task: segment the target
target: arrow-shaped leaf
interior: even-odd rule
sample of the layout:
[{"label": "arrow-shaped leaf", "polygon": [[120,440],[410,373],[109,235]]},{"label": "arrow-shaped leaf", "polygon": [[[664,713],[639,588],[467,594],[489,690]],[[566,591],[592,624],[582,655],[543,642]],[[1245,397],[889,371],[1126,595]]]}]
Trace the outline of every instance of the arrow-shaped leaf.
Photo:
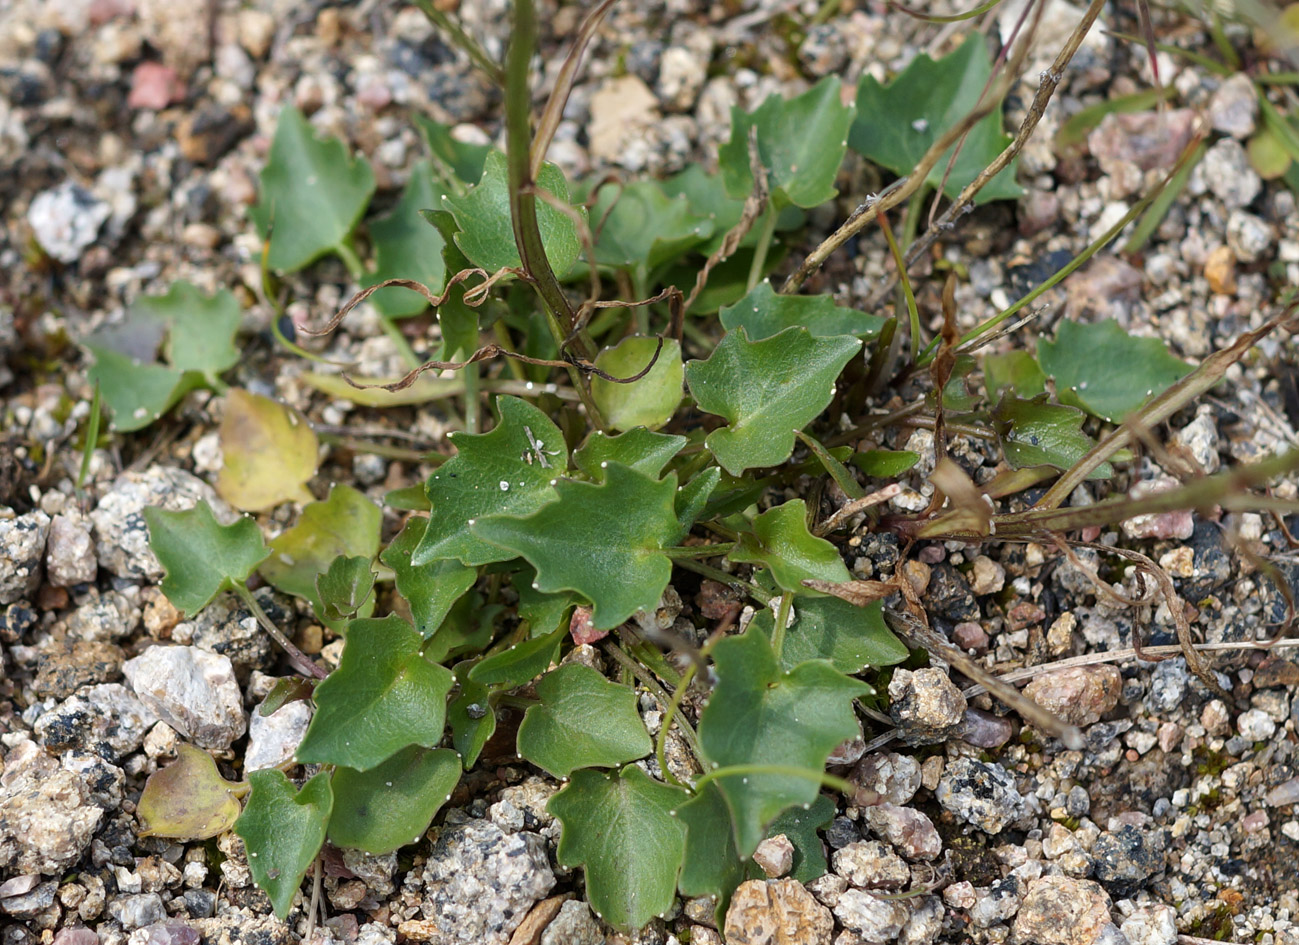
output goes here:
[{"label": "arrow-shaped leaf", "polygon": [[144,516],[149,529],[151,548],[166,572],[161,587],[168,600],[188,616],[195,616],[220,592],[241,585],[270,552],[255,521],[246,516],[226,527],[218,523],[206,501],[200,500],[191,510],[175,512],[153,507],[144,509]]},{"label": "arrow-shaped leaf", "polygon": [[672,812],[687,798],[684,791],[655,781],[634,765],[609,774],[584,768],[575,771],[569,784],[549,801],[547,808],[564,825],[557,852],[557,861],[566,866],[584,866],[589,902],[599,917],[614,927],[627,931],[638,930],[671,907],[684,851],[684,828]]},{"label": "arrow-shaped leaf", "polygon": [[568,777],[575,768],[612,767],[646,756],[653,750],[653,744],[636,708],[636,695],[630,688],[608,681],[596,670],[580,664],[568,664],[546,675],[535,687],[541,703],[528,708],[518,733],[518,751],[524,758],[560,778]]},{"label": "arrow-shaped leaf", "polygon": [[741,533],[740,541],[728,556],[733,562],[761,564],[770,569],[778,585],[790,593],[807,591],[802,582],[808,578],[838,582],[849,581],[851,577],[837,550],[830,542],[812,535],[806,525],[807,509],[803,499],[796,499],[765,511],[755,518],[750,532]]},{"label": "arrow-shaped leaf", "polygon": [[796,433],[825,409],[833,398],[833,386],[841,370],[862,346],[858,339],[844,336],[816,338],[804,328],[792,328],[759,342],[750,342],[743,327],[727,334],[706,361],[690,361],[686,366],[686,381],[701,410],[724,417],[729,425],[710,434],[705,443],[725,469],[736,477],[748,468],[773,466],[786,460],[792,453]]},{"label": "arrow-shaped leaf", "polygon": [[248,805],[233,828],[244,841],[248,854],[248,866],[255,882],[270,898],[276,914],[281,919],[286,918],[307,870],[323,845],[333,804],[329,773],[322,772],[313,777],[298,791],[282,772],[276,769],[265,769],[249,774],[252,790]]},{"label": "arrow-shaped leaf", "polygon": [[573,590],[585,596],[593,605],[593,629],[610,629],[640,610],[656,607],[671,575],[671,562],[662,550],[674,542],[680,529],[674,507],[676,475],[657,481],[640,472],[613,463],[606,468],[606,482],[599,484],[560,480],[555,487],[558,499],[527,518],[497,516],[479,521],[473,528],[474,536],[502,547],[501,557],[521,555],[537,569],[536,589],[546,592]]},{"label": "arrow-shaped leaf", "polygon": [[333,764],[363,771],[373,768],[408,745],[436,746],[443,736],[447,695],[453,684],[452,672],[425,659],[420,653],[421,637],[400,617],[390,616],[380,619],[352,620],[339,667],[317,687],[314,697],[318,708],[298,749],[297,757],[300,762]]}]

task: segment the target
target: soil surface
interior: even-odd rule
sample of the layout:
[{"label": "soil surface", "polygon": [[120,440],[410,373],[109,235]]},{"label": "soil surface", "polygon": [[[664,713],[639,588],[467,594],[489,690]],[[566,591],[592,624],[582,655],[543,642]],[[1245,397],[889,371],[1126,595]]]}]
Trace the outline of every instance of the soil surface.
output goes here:
[{"label": "soil surface", "polygon": [[[213,751],[231,778],[291,751],[308,718],[301,702],[260,723],[254,710],[289,666],[232,598],[184,622],[161,593],[139,510],[214,502],[223,398],[200,390],[144,431],[107,438],[76,488],[91,394],[81,339],[177,279],[233,291],[241,306],[241,360],[225,380],[301,408],[328,447],[312,491],[346,481],[373,498],[422,481],[458,419],[437,403],[378,411],[319,394],[300,379],[313,366],[277,344],[259,269],[261,243],[248,216],[281,106],[291,103],[372,162],[379,186],[372,210],[392,205],[423,146],[410,115],[433,116],[466,141],[498,141],[500,95],[432,30],[417,8],[375,0],[10,0],[0,6],[0,840],[0,921],[4,945],[284,943],[306,933],[309,889],[284,924],[253,884],[237,837],[187,844],[141,836],[135,808],[145,781],[187,739]],[[870,943],[1299,943],[1299,668],[1292,649],[1209,654],[1224,700],[1189,671],[1185,660],[1098,662],[1033,680],[1029,695],[1085,728],[1081,751],[1041,735],[935,659],[870,677],[890,697],[832,769],[859,787],[822,831],[831,871],[806,887],[789,879],[742,886],[723,927],[732,941]],[[969,329],[1024,294],[1120,219],[1201,131],[1208,149],[1141,250],[1124,254],[1119,240],[1037,304],[1032,322],[995,343],[1029,350],[1060,321],[1110,318],[1196,362],[1277,312],[1281,291],[1299,282],[1299,214],[1285,181],[1261,179],[1245,149],[1263,120],[1251,75],[1295,68],[1240,21],[1222,25],[1245,65],[1219,73],[1182,55],[1158,54],[1167,107],[1107,118],[1077,141],[1062,133],[1083,108],[1154,87],[1151,70],[1132,5],[1110,7],[1080,49],[1018,166],[1023,195],[964,215],[913,271],[921,311],[937,330],[944,270],[958,270],[958,322]],[[600,28],[549,155],[571,176],[669,174],[696,160],[713,167],[733,108],[803,90],[822,75],[890,77],[920,53],[944,54],[977,25],[995,49],[1019,10],[931,25],[869,0],[847,0],[815,26],[816,2],[628,0]],[[504,738],[463,782],[423,840],[385,858],[326,849],[322,942],[720,942],[710,902],[687,901],[634,937],[605,928],[582,902],[582,875],[555,862],[558,827],[544,807],[560,784],[519,761]],[[1113,554],[1030,543],[916,545],[904,567],[937,628],[994,673],[1177,640],[1170,604],[1151,580]],[[1281,627],[1299,572],[1291,526],[1276,516],[1208,510],[1138,520],[1085,538],[1144,553],[1171,576],[1201,642],[1266,641]],[[1114,479],[1079,488],[1074,505],[1256,461],[1299,444],[1294,343],[1280,331],[1259,344],[1200,404],[1178,413]],[[872,227],[837,254],[806,288],[872,311],[893,263],[880,232]],[[300,342],[371,377],[402,373],[399,352],[364,305],[330,338]],[[358,288],[333,257],[286,280],[287,329],[326,320]],[[1006,102],[1007,128],[1017,128],[1051,60],[1082,10],[1050,0],[1030,63]],[[842,197],[793,239],[782,274],[888,176],[852,157],[838,182]],[[314,623],[308,605],[260,588],[261,605],[308,652],[336,661],[341,643]],[[934,455],[932,431],[899,425],[877,444],[921,453],[893,509],[925,508]],[[859,531],[844,546],[856,577],[888,576],[899,564],[895,537]],[[584,7],[543,2],[542,74],[552,79]],[[494,56],[506,42],[506,0],[460,0],[458,15]],[[1201,21],[1157,14],[1158,39],[1212,58],[1215,46]],[[947,447],[979,483],[1000,459],[992,443],[960,434]],[[717,586],[681,583],[677,616],[705,625]],[[288,502],[260,519],[269,536],[293,524],[302,507]],[[401,323],[417,352],[437,327],[425,316]],[[912,385],[871,406],[898,410],[923,393]],[[1299,478],[1273,482],[1272,496],[1295,500]],[[640,705],[652,730],[663,709],[647,694]],[[397,532],[404,513],[384,509],[384,538]],[[759,851],[779,877],[780,845]],[[590,646],[574,657],[602,665]]]}]

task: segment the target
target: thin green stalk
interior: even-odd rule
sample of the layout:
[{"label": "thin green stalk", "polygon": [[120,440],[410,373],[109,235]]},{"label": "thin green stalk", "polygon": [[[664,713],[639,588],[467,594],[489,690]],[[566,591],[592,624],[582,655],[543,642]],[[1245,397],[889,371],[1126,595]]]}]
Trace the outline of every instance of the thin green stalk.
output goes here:
[{"label": "thin green stalk", "polygon": [[793,594],[786,593],[781,596],[776,616],[771,645],[777,663],[779,663],[783,649],[783,645],[792,609]]},{"label": "thin green stalk", "polygon": [[94,386],[90,412],[88,417],[81,462],[75,486],[78,491],[82,490],[89,474],[92,457],[98,441],[102,410],[101,405],[101,390],[97,380]]},{"label": "thin green stalk", "polygon": [[499,65],[493,61],[480,44],[449,16],[436,8],[430,0],[413,0],[431,22],[445,33],[452,42],[468,55],[472,62],[486,73],[497,86],[503,84],[504,77]]},{"label": "thin green stalk", "polygon": [[763,270],[774,233],[777,220],[779,213],[773,208],[769,208],[769,212],[764,217],[758,235],[758,240],[756,244],[747,282],[747,288],[751,291],[761,279]]},{"label": "thin green stalk", "polygon": [[723,778],[748,775],[765,774],[799,778],[815,781],[849,796],[855,794],[857,787],[845,779],[812,769],[793,766],[752,763],[720,767],[709,771],[695,783],[695,792],[701,791],[709,783]]},{"label": "thin green stalk", "polygon": [[480,365],[476,363],[467,366],[461,371],[464,382],[464,394],[463,398],[464,408],[465,431],[470,434],[478,434],[480,427],[480,382],[481,378]]},{"label": "thin green stalk", "polygon": [[701,563],[692,559],[684,558],[674,561],[675,565],[718,582],[735,588],[745,593],[763,606],[768,605],[775,596],[753,584],[728,573]]},{"label": "thin green stalk", "polygon": [[361,282],[367,274],[366,268],[352,244],[350,236],[338,242],[334,248],[336,253],[343,262],[353,280]]},{"label": "thin green stalk", "polygon": [[319,679],[325,678],[328,674],[307,657],[269,618],[246,586],[239,582],[235,582],[233,589],[254,616],[257,621],[272,638],[286,653],[298,669],[306,675]]},{"label": "thin green stalk", "polygon": [[423,362],[416,354],[398,325],[391,319],[381,316],[379,320],[382,329],[396,348],[405,363],[412,369],[420,366]]},{"label": "thin green stalk", "polygon": [[[603,649],[646,688],[662,706],[670,706],[672,699],[654,677],[640,664],[629,656],[617,643],[607,639],[603,643]],[[683,736],[693,752],[697,755],[699,750],[696,734],[690,726],[683,721],[681,725]],[[662,769],[666,774],[667,770],[665,765]]]},{"label": "thin green stalk", "polygon": [[[900,289],[908,312],[910,328],[910,361],[914,364],[919,354],[920,334],[920,322],[918,308],[901,249],[892,232],[891,227],[882,214],[879,220],[897,269]],[[917,209],[913,201],[908,210],[907,221],[912,219]],[[916,191],[917,197],[924,189]]]},{"label": "thin green stalk", "polygon": [[[548,328],[557,347],[562,351],[573,327],[574,313],[549,263],[538,225],[537,202],[531,168],[531,132],[529,73],[531,57],[535,49],[537,26],[533,0],[513,0],[513,27],[506,59],[505,82],[505,117],[509,199],[513,232],[522,263],[541,298]],[[568,372],[592,423],[600,429],[606,428],[602,415],[591,397],[587,380],[576,366],[569,366]],[[573,343],[580,355],[589,360],[595,355],[580,335]]]},{"label": "thin green stalk", "polygon": [[[666,744],[667,734],[684,697],[696,673],[697,665],[692,662],[674,691],[665,710],[656,741],[655,756],[660,770],[664,776],[677,786],[686,787],[683,783],[672,774],[666,763]],[[682,726],[684,731],[686,726],[683,720]],[[698,758],[697,743],[696,745],[696,755]]]},{"label": "thin green stalk", "polygon": [[663,553],[672,560],[679,561],[689,559],[719,557],[726,555],[734,548],[734,542],[696,546],[679,546],[663,549]]}]

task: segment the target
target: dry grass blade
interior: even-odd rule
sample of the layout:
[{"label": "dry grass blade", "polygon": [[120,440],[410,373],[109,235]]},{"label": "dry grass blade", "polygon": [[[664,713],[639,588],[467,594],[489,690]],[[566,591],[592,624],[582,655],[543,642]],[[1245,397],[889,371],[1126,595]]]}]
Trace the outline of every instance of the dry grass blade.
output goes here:
[{"label": "dry grass blade", "polygon": [[[910,173],[881,195],[869,198],[856,208],[844,223],[811,252],[795,272],[789,276],[779,291],[784,294],[793,293],[844,243],[874,221],[879,215],[908,200],[924,183],[929,173],[946,152],[965,136],[975,125],[999,106],[1021,71],[1028,54],[1029,42],[1021,44],[1003,75],[981,106],[973,109],[934,142]],[[1099,12],[1104,0],[1093,0],[1092,6]]]},{"label": "dry grass blade", "polygon": [[484,281],[465,293],[465,303],[474,307],[486,299],[486,291],[499,280],[507,275],[514,275],[526,278],[519,269],[505,268],[491,274],[477,267],[462,270],[449,277],[442,293],[436,295],[426,286],[418,281],[406,279],[388,279],[359,291],[321,328],[313,329],[302,327],[297,329],[310,336],[323,336],[335,330],[355,307],[381,289],[392,286],[410,289],[422,295],[435,310],[447,300],[453,287],[475,275],[483,277]]},{"label": "dry grass blade", "polygon": [[[1083,748],[1085,744],[1081,731],[1075,726],[1065,723],[1030,699],[989,673],[961,651],[916,618],[904,613],[885,608],[884,617],[891,629],[914,647],[924,648],[972,680],[976,681],[1038,728],[1060,739],[1068,747],[1075,750]],[[892,582],[852,581],[839,584],[816,580],[803,582],[808,587],[834,596],[858,606],[865,606],[899,590],[899,585]]]},{"label": "dry grass blade", "polygon": [[891,499],[902,492],[901,484],[894,482],[879,490],[848,502],[829,517],[814,530],[814,534],[821,536],[832,533],[854,516]]},{"label": "dry grass blade", "polygon": [[1104,0],[1092,0],[1079,22],[1068,38],[1048,70],[1041,75],[1039,87],[1025,117],[1010,144],[964,189],[944,212],[908,250],[906,257],[908,267],[929,247],[939,234],[950,228],[957,217],[966,212],[979,192],[1013,161],[1033,134],[1058,86],[1064,77],[1065,71],[1104,6]]},{"label": "dry grass blade", "polygon": [[531,176],[535,180],[540,171],[550,144],[560,122],[576,79],[581,59],[597,28],[617,0],[605,0],[589,12],[580,27],[572,47],[567,54],[556,78],[555,86],[539,120],[531,152]]},{"label": "dry grass blade", "polygon": [[753,190],[745,200],[740,219],[726,235],[717,250],[708,257],[696,278],[695,284],[685,301],[683,309],[688,311],[707,284],[712,269],[732,256],[758,219],[769,206],[769,189],[766,172],[757,146],[757,129],[754,125],[749,130],[747,142],[750,169],[754,182]]},{"label": "dry grass blade", "polygon": [[[1195,650],[1190,628],[1183,603],[1174,586],[1171,578],[1166,571],[1147,556],[1134,550],[1091,543],[1081,543],[1077,546],[1117,555],[1135,563],[1146,573],[1150,574],[1158,585],[1173,619],[1182,653],[1186,659],[1188,667],[1207,687],[1226,703],[1230,704],[1234,701],[1230,693],[1221,686]],[[1141,650],[1136,638],[1136,626],[1133,630],[1134,648],[1140,657]]]},{"label": "dry grass blade", "polygon": [[1282,313],[1270,319],[1257,329],[1244,333],[1229,346],[1208,356],[1197,368],[1150,401],[1112,433],[1101,440],[1054,484],[1037,504],[1036,509],[1057,509],[1089,475],[1118,451],[1133,442],[1136,429],[1152,427],[1163,421],[1217,384],[1230,366],[1240,359],[1254,344],[1293,317],[1298,303],[1291,303]]}]

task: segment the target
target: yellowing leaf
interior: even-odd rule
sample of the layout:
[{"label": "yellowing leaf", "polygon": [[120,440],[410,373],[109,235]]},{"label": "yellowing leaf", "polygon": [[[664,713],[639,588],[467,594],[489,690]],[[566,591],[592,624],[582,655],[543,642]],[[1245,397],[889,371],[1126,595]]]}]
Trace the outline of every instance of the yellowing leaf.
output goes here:
[{"label": "yellowing leaf", "polygon": [[226,398],[226,407],[219,434],[224,460],[216,485],[218,494],[236,508],[249,511],[263,511],[288,500],[308,502],[312,499],[304,484],[315,474],[318,462],[318,440],[304,416],[292,408],[241,389],[232,389]]}]

